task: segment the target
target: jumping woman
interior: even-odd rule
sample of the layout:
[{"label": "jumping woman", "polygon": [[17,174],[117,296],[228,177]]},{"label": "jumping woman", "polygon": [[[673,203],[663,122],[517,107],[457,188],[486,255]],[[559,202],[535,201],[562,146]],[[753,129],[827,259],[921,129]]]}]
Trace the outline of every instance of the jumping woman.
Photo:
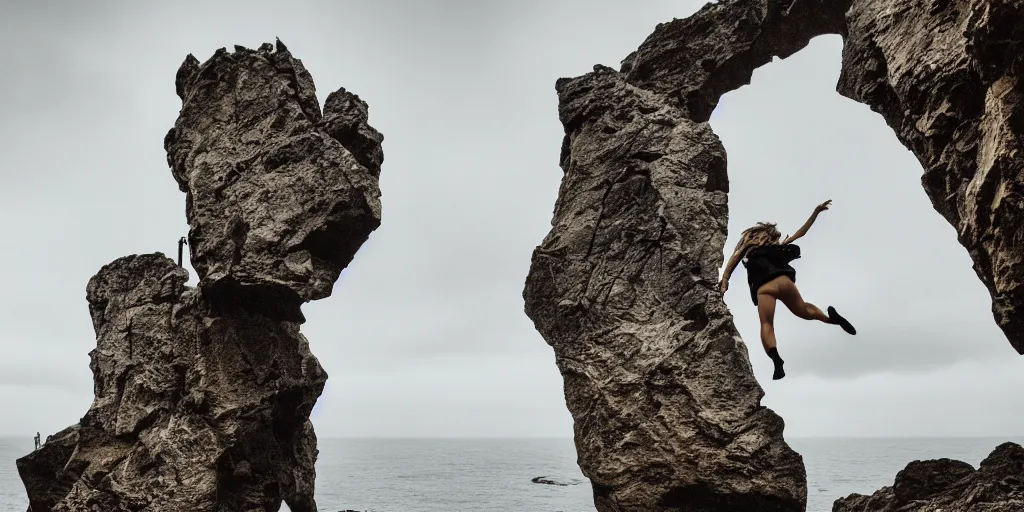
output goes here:
[{"label": "jumping woman", "polygon": [[746,268],[751,297],[758,310],[760,325],[760,337],[765,350],[774,363],[773,381],[784,377],[783,362],[778,353],[774,328],[774,315],[777,301],[782,301],[793,314],[805,320],[815,320],[840,326],[843,330],[852,335],[856,334],[855,328],[832,307],[828,307],[827,314],[814,305],[804,301],[795,283],[796,273],[790,262],[800,257],[800,248],[792,242],[804,236],[821,212],[829,208],[831,199],[817,206],[808,220],[792,235],[779,242],[781,236],[774,223],[760,223],[744,231],[723,273],[720,290],[725,294],[731,275],[741,260]]}]

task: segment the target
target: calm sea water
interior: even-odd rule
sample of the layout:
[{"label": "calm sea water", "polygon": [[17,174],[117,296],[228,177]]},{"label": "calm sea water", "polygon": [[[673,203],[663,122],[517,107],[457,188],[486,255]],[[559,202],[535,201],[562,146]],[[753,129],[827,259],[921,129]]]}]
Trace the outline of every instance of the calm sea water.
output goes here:
[{"label": "calm sea water", "polygon": [[[385,440],[321,439],[317,479],[317,501],[321,511],[357,510],[368,512],[473,512],[508,511],[543,512],[593,512],[590,488],[576,465],[576,457],[572,439],[452,440]],[[947,457],[966,461],[976,466],[999,442],[1012,441],[1024,444],[1024,438],[945,438],[847,439],[789,439],[790,444],[803,455],[808,473],[808,512],[829,512],[834,499],[854,492],[869,493],[891,483],[896,473],[912,460]],[[28,504],[13,461],[33,448],[31,437],[22,438],[0,438],[0,512],[23,512]],[[559,486],[531,483],[532,477],[545,476],[557,481],[583,481],[579,485]]]}]

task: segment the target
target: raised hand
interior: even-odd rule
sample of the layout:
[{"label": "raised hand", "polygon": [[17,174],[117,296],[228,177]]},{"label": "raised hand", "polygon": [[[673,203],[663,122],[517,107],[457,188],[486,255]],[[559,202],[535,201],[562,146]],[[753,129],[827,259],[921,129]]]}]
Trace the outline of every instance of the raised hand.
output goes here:
[{"label": "raised hand", "polygon": [[823,211],[828,210],[832,201],[831,199],[830,199],[816,206],[815,211],[815,213],[819,213]]}]

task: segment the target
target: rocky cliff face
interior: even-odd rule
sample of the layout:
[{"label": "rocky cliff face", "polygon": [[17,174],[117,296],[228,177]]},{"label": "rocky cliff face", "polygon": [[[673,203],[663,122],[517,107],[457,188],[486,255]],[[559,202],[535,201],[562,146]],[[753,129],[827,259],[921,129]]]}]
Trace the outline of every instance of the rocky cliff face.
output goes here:
[{"label": "rocky cliff face", "polygon": [[178,121],[165,140],[169,163],[181,190],[186,193],[191,257],[200,279],[196,289],[185,286],[189,274],[161,254],[123,257],[104,267],[88,284],[87,297],[97,337],[97,347],[91,353],[95,401],[78,424],[48,437],[43,448],[17,461],[34,512],[73,512],[98,510],[167,511],[277,510],[283,499],[294,512],[314,512],[316,438],[308,417],[328,378],[300,332],[302,302],[327,297],[335,280],[380,221],[379,178],[382,136],[367,124],[367,104],[343,89],[330,95],[321,114],[310,75],[280,42],[251,50],[237,46],[232,54],[223,49],[202,65],[190,55],[179,69],[176,86],[183,105]]},{"label": "rocky cliff face", "polygon": [[1021,3],[1008,0],[951,2],[935,0],[726,0],[706,6],[689,18],[663,24],[615,70],[598,65],[589,75],[558,81],[559,115],[565,131],[560,165],[564,173],[550,232],[535,251],[524,293],[526,312],[555,353],[575,431],[580,467],[591,480],[598,511],[804,510],[807,482],[801,458],[784,443],[782,419],[759,404],[763,391],[754,380],[745,348],[716,287],[728,222],[726,153],[706,122],[722,94],[748,83],[754,68],[798,51],[819,34],[842,34],[845,40],[840,92],[879,111],[926,168],[923,182],[938,211],[957,227],[979,275],[992,292],[995,317],[1015,349],[1024,353],[1024,263],[1023,167],[1021,160],[1020,51]]},{"label": "rocky cliff face", "polygon": [[832,512],[909,512],[913,511],[982,512],[1018,512],[1024,509],[1024,448],[1014,443],[1004,443],[996,448],[980,465],[976,471],[969,463],[948,459],[911,462],[897,474],[893,485],[882,489],[869,496],[854,494],[835,501]]},{"label": "rocky cliff face", "polygon": [[1024,355],[1024,137],[1024,4],[1015,0],[856,0],[846,15],[848,29],[843,51],[843,65],[838,87],[839,93],[866,104],[883,115],[901,142],[916,155],[925,171],[921,181],[936,210],[957,230],[958,238],[973,259],[975,272],[991,293],[994,318],[1015,350]]}]

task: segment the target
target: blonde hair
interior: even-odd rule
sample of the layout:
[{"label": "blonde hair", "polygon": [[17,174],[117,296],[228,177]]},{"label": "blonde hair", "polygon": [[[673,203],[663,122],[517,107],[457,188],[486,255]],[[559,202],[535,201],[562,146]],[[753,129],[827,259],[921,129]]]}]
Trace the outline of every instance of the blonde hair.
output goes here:
[{"label": "blonde hair", "polygon": [[734,251],[737,252],[741,251],[746,252],[746,249],[768,245],[775,245],[779,243],[782,234],[778,231],[775,223],[760,222],[753,226],[743,231]]}]

